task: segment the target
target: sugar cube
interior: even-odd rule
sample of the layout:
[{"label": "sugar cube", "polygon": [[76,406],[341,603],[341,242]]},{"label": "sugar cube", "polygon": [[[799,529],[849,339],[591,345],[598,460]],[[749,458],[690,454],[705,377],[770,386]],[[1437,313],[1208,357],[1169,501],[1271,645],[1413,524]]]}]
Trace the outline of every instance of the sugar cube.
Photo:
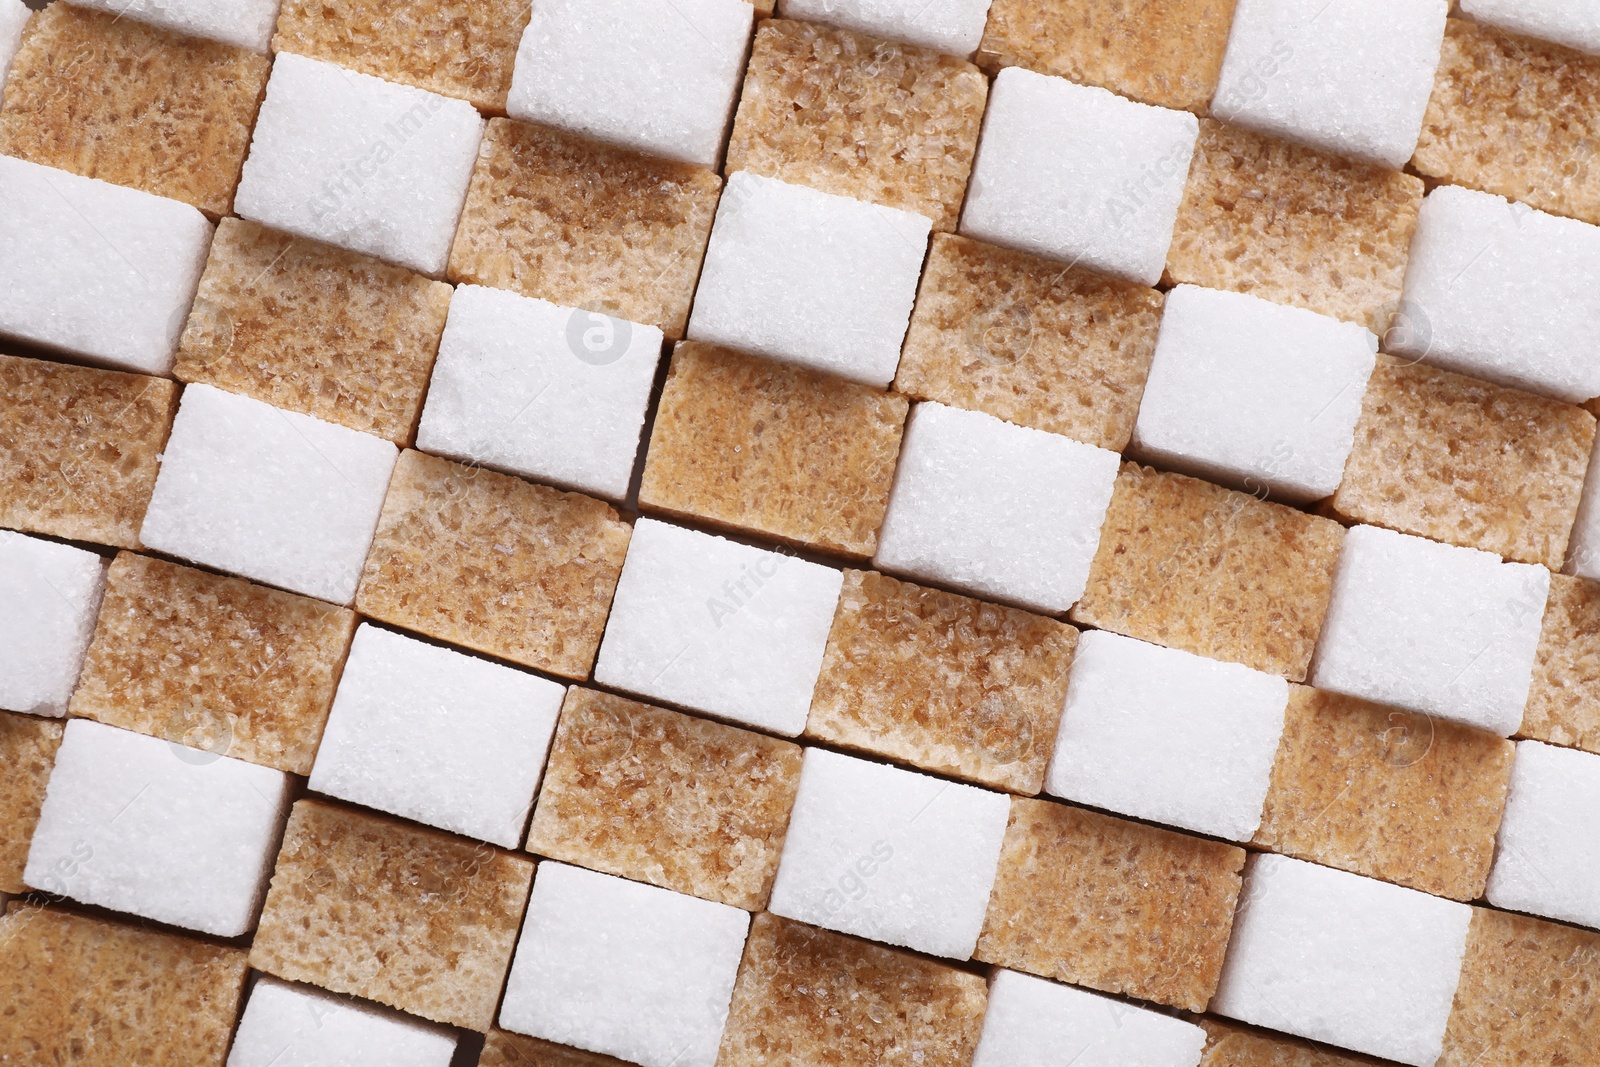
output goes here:
[{"label": "sugar cube", "polygon": [[1600,675],[1592,667],[1600,658],[1600,583],[1559,573],[1552,578],[1530,690],[1518,736],[1600,753]]},{"label": "sugar cube", "polygon": [[1331,4],[1316,0],[1240,0],[1235,7],[1229,41],[1211,111],[1216,118],[1257,131],[1401,169],[1412,155],[1432,88],[1449,6],[1446,0],[1345,0]]},{"label": "sugar cube", "polygon": [[82,719],[67,722],[29,854],[23,880],[30,886],[77,900],[224,937],[241,936],[254,926],[288,803],[289,777],[281,772]]},{"label": "sugar cube", "polygon": [[1600,54],[1600,10],[1578,0],[1460,0],[1460,11],[1470,18],[1517,33],[1550,41],[1591,54]]},{"label": "sugar cube", "polygon": [[542,481],[620,501],[627,493],[662,341],[660,328],[476,285],[461,285],[455,290],[418,431],[418,447],[454,459],[479,462]]},{"label": "sugar cube", "polygon": [[1595,829],[1600,823],[1600,755],[1555,747],[1534,740],[1519,741],[1504,815],[1500,825],[1495,863],[1488,880],[1487,899],[1496,906],[1600,928],[1600,851],[1596,847]]},{"label": "sugar cube", "polygon": [[280,0],[69,0],[78,6],[97,9],[166,28],[187,35],[220,41],[267,54],[278,15]]},{"label": "sugar cube", "polygon": [[843,578],[839,571],[783,553],[749,546],[643,517],[636,523],[594,670],[594,679],[602,684],[791,737],[803,730]]},{"label": "sugar cube", "polygon": [[0,529],[0,599],[7,607],[0,615],[0,708],[39,715],[62,716],[77,681],[94,628],[106,580],[107,561],[91,551]]},{"label": "sugar cube", "polygon": [[301,236],[379,257],[436,277],[443,273],[477,156],[484,123],[470,104],[286,52],[277,55],[235,197],[235,212],[248,219]]},{"label": "sugar cube", "polygon": [[1062,984],[1000,968],[992,977],[982,1036],[972,1067],[1197,1067],[1206,1041],[1206,1032],[1193,1023]]},{"label": "sugar cube", "polygon": [[1490,553],[1363,525],[1347,531],[1310,682],[1318,687],[1459,721],[1508,737],[1518,728],[1527,698],[1549,586],[1550,572],[1542,566],[1504,562]]},{"label": "sugar cube", "polygon": [[253,985],[238,1025],[226,1067],[320,1067],[326,1063],[352,1067],[450,1067],[457,1043],[456,1036],[439,1028],[310,987],[263,977]]},{"label": "sugar cube", "polygon": [[1195,1020],[1207,1033],[1207,1045],[1200,1067],[1337,1067],[1372,1067],[1373,1059],[1354,1053],[1344,1053],[1324,1045],[1315,1045],[1302,1039],[1262,1029],[1226,1022],[1208,1014]]},{"label": "sugar cube", "polygon": [[688,337],[743,349],[883,388],[894,377],[932,224],[923,216],[739,171],[731,175],[717,211],[688,328]]},{"label": "sugar cube", "polygon": [[[0,896],[28,892],[22,878],[26,863],[29,842],[35,830],[51,772],[64,728],[63,723],[49,719],[0,711],[0,764],[8,769],[0,780],[0,824],[7,828],[0,840]],[[4,915],[5,901],[0,898],[0,915]]]},{"label": "sugar cube", "polygon": [[567,1046],[495,1028],[488,1033],[477,1067],[628,1067],[623,1061],[608,1056],[586,1052]]},{"label": "sugar cube", "polygon": [[1167,294],[1160,333],[1131,442],[1135,452],[1166,467],[1254,491],[1266,491],[1292,501],[1305,502],[1328,497],[1338,488],[1378,346],[1377,338],[1363,327],[1244,294],[1180,285]]},{"label": "sugar cube", "polygon": [[1115,453],[1036,429],[1009,424],[989,415],[926,402],[916,405],[909,420],[874,564],[883,569],[1046,612],[1063,612],[1082,596],[1110,501],[1120,459]]},{"label": "sugar cube", "polygon": [[379,438],[196,383],[185,388],[139,537],[149,548],[342,605],[352,601],[399,450]]},{"label": "sugar cube", "polygon": [[1221,1015],[1419,1067],[1432,1067],[1438,1057],[1460,974],[1472,909],[1467,905],[1286,857],[1259,853],[1251,858],[1227,960],[1211,1010]]},{"label": "sugar cube", "polygon": [[1199,127],[1194,115],[1130,101],[1098,88],[1009,66],[999,73],[993,86],[960,229],[964,235],[1069,261],[1149,286],[1161,278]]},{"label": "sugar cube", "polygon": [[748,914],[736,908],[554,862],[540,864],[498,1021],[507,1029],[619,1057],[646,1067],[711,1067],[715,1062],[750,921]]},{"label": "sugar cube", "polygon": [[0,199],[8,208],[0,218],[0,335],[62,351],[108,366],[158,375],[168,372],[205,260],[212,229],[203,214],[189,205],[0,154]]},{"label": "sugar cube", "polygon": [[784,19],[799,19],[832,24],[878,37],[901,41],[958,56],[968,56],[977,48],[984,31],[985,18],[990,6],[989,0],[780,0],[779,13]]},{"label": "sugar cube", "polygon": [[799,789],[769,907],[773,913],[830,929],[961,961],[972,955],[984,918],[1009,813],[1005,795],[812,747],[805,752]]},{"label": "sugar cube", "polygon": [[4,87],[11,62],[19,46],[23,32],[32,13],[31,9],[21,0],[0,0],[0,90]]}]

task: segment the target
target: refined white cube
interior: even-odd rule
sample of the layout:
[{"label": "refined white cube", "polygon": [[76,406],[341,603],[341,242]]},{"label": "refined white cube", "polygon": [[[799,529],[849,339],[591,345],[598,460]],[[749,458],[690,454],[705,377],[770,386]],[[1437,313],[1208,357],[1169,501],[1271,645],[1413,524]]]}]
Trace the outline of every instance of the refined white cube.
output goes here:
[{"label": "refined white cube", "polygon": [[19,46],[23,31],[32,12],[21,0],[0,0],[0,90],[4,87],[10,64]]},{"label": "refined white cube", "polygon": [[240,216],[286,232],[382,258],[432,276],[442,276],[467,192],[485,122],[469,103],[289,53],[277,54],[233,203]]},{"label": "refined white cube", "polygon": [[971,1067],[1198,1067],[1206,1044],[1206,1032],[1197,1025],[1171,1016],[1066,985],[1000,968],[991,979],[980,1040]]},{"label": "refined white cube", "polygon": [[233,1041],[226,1067],[450,1067],[457,1043],[455,1034],[405,1015],[308,986],[288,983],[263,975],[253,985]]},{"label": "refined white cube", "polygon": [[1063,260],[1153,286],[1162,275],[1198,132],[1198,121],[1192,114],[1134,102],[1106,90],[1008,66],[993,83],[960,228],[965,235]]},{"label": "refined white cube", "polygon": [[781,17],[832,24],[876,37],[892,39],[959,56],[970,56],[980,45],[991,0],[780,0],[777,11]]},{"label": "refined white cube", "polygon": [[96,9],[191,36],[211,39],[265,54],[269,51],[280,8],[280,0],[68,0],[76,6]]},{"label": "refined white cube", "polygon": [[108,566],[106,558],[82,549],[0,529],[0,709],[56,717],[64,715],[95,628]]},{"label": "refined white cube", "polygon": [[346,605],[353,599],[398,451],[390,441],[200,384],[185,387],[139,536],[147,547],[302,594]]},{"label": "refined white cube", "polygon": [[769,906],[773,913],[821,927],[959,960],[970,959],[982,928],[1009,816],[1009,799],[1003,794],[817,748],[805,750],[800,782]]},{"label": "refined white cube", "polygon": [[1600,54],[1600,6],[1589,0],[1459,0],[1461,13],[1479,22],[1495,26],[1512,32],[1550,41],[1591,54]]},{"label": "refined white cube", "polygon": [[1118,454],[1037,429],[1017,426],[983,413],[927,402],[916,405],[909,417],[874,564],[879,568],[1050,613],[1064,612],[1082,596],[1120,463]]},{"label": "refined white cube", "polygon": [[277,850],[289,802],[290,778],[283,772],[74,717],[66,723],[22,880],[29,886],[75,900],[222,937],[242,936],[254,926]]},{"label": "refined white cube", "polygon": [[547,860],[539,865],[499,1018],[501,1028],[654,1067],[711,1067],[715,1062],[750,921],[749,914],[733,907]]},{"label": "refined white cube", "polygon": [[1487,900],[1498,907],[1549,917],[1600,929],[1600,755],[1526,740],[1518,742],[1507,802],[1498,833],[1495,861],[1487,885]]}]

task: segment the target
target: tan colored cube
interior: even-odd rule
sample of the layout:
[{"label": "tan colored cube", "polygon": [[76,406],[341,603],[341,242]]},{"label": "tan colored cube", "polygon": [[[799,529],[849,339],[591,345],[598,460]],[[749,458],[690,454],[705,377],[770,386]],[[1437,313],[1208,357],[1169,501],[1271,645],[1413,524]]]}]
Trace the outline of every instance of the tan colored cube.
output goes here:
[{"label": "tan colored cube", "polygon": [[1330,504],[1335,512],[1353,522],[1367,523],[1454,544],[1486,550],[1509,559],[1560,569],[1578,508],[1596,429],[1596,418],[1579,407],[1442,370],[1381,356],[1369,381],[1342,481]]},{"label": "tan colored cube", "polygon": [[412,439],[448,312],[453,287],[366,256],[280,233],[247,221],[227,217],[218,226],[172,372],[184,382],[200,382],[382,437],[404,446]]},{"label": "tan colored cube", "polygon": [[1343,533],[1339,523],[1195,479],[1127,463],[1118,475],[1084,596],[1070,614],[1073,621],[1215,659],[1238,663],[1303,682],[1327,607]]},{"label": "tan colored cube", "polygon": [[769,1067],[773,1065],[827,1064],[833,1067],[966,1067],[975,1052],[987,1003],[987,987],[982,977],[943,963],[764,913],[753,919],[717,1061],[718,1067]]},{"label": "tan colored cube", "polygon": [[585,679],[594,660],[632,531],[611,506],[581,494],[562,492],[479,467],[465,466],[407,449],[396,464],[356,597],[356,609],[366,616],[520,664],[574,679]]},{"label": "tan colored cube", "polygon": [[796,544],[868,559],[873,554],[887,505],[908,408],[906,398],[789,364],[779,363],[700,342],[678,343],[652,430],[639,496],[642,509],[698,519]]},{"label": "tan colored cube", "polygon": [[1202,1017],[1192,1020],[1206,1030],[1206,1042],[1199,1067],[1383,1067],[1382,1062],[1359,1054],[1343,1052],[1283,1035],[1209,1017]]},{"label": "tan colored cube", "polygon": [[1546,211],[1600,224],[1600,159],[1600,58],[1454,17],[1448,20],[1440,60],[1412,166],[1425,176],[1506,196]]},{"label": "tan colored cube", "polygon": [[158,457],[170,431],[180,388],[168,379],[0,355],[0,527],[125,548],[138,547],[138,534],[158,473]]},{"label": "tan colored cube", "polygon": [[483,111],[504,114],[518,44],[529,17],[530,3],[521,0],[283,0],[272,48],[327,61],[390,81],[416,86],[442,95],[464,99]]},{"label": "tan colored cube", "polygon": [[629,1067],[625,1062],[611,1057],[583,1051],[535,1038],[497,1029],[488,1033],[477,1067]]},{"label": "tan colored cube", "polygon": [[1482,730],[1307,687],[1292,686],[1283,731],[1255,845],[1288,855],[1458,900],[1473,900],[1482,896],[1494,855],[1495,839],[1509,784],[1515,744]]},{"label": "tan colored cube", "polygon": [[1382,336],[1399,304],[1410,244],[1424,192],[1424,182],[1414,176],[1298,146],[1203,118],[1167,261],[1167,280],[1245,293],[1362,325]]},{"label": "tan colored cube", "polygon": [[294,804],[248,961],[252,967],[280,977],[370,999],[427,1019],[483,1032],[490,1030],[532,884],[534,864],[530,859],[430,829],[309,799]]},{"label": "tan colored cube", "polygon": [[177,35],[125,17],[53,3],[29,20],[6,82],[0,117],[0,153],[188,203],[215,217],[229,213],[270,69],[269,58],[231,45]]},{"label": "tan colored cube", "polygon": [[565,699],[528,837],[529,852],[752,911],[766,906],[799,782],[802,749],[790,742],[575,686]]},{"label": "tan colored cube", "polygon": [[1203,1011],[1217,986],[1228,942],[1246,854],[1242,849],[1057,803],[1013,797],[995,884],[974,958],[984,962],[1193,1011]]},{"label": "tan colored cube", "polygon": [[300,775],[309,775],[356,623],[355,613],[316,600],[124,551],[111,564],[96,630],[69,708],[71,714]]},{"label": "tan colored cube", "polygon": [[741,170],[927,216],[937,231],[953,231],[957,225],[989,90],[985,76],[969,62],[932,51],[809,22],[769,19],[757,30],[728,149],[725,173]]},{"label": "tan colored cube", "polygon": [[982,784],[1030,795],[1039,793],[1057,733],[1078,633],[1071,625],[1025,611],[901,581],[873,572],[847,569],[805,728],[805,736]]},{"label": "tan colored cube", "polygon": [[70,1065],[80,1067],[223,1067],[242,997],[246,971],[245,950],[21,902],[12,902],[0,922],[0,1055],[18,1066]]},{"label": "tan colored cube", "polygon": [[1577,577],[1552,574],[1525,713],[1517,736],[1600,753],[1600,583]]},{"label": "tan colored cube", "polygon": [[450,256],[449,280],[485,285],[659,327],[671,339],[683,335],[721,187],[721,179],[709,170],[639,155],[551,129],[495,118],[487,126]]},{"label": "tan colored cube", "polygon": [[63,733],[63,723],[59,720],[0,711],[0,793],[0,894],[22,894],[29,891],[22,878],[32,837],[38,821],[48,782]]},{"label": "tan colored cube", "polygon": [[1163,304],[1159,291],[1025,253],[951,235],[935,234],[923,274],[894,387],[910,397],[984,412],[1013,423],[1057,433],[1116,452],[1129,443],[1157,340]]},{"label": "tan colored cube", "polygon": [[993,0],[977,58],[986,67],[1020,66],[1113,90],[1142,102],[1203,113],[1215,92],[1231,26],[1234,0]]}]

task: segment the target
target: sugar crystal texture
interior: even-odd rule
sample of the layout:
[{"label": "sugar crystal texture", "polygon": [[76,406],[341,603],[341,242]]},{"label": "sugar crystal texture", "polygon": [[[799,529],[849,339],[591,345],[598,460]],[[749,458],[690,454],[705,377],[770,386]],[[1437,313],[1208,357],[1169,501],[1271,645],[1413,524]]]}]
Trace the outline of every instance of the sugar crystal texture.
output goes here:
[{"label": "sugar crystal texture", "polygon": [[715,1062],[750,921],[748,914],[737,908],[549,861],[540,864],[498,1021],[506,1029],[618,1057],[649,1067],[710,1067]]},{"label": "sugar crystal texture", "polygon": [[32,12],[21,0],[0,0],[0,89],[3,89],[10,64],[17,50],[25,27]]},{"label": "sugar crystal texture", "polygon": [[22,879],[30,841],[35,830],[56,754],[65,726],[57,720],[0,711],[0,764],[7,769],[0,781],[0,824],[6,828],[0,839],[0,915],[5,911],[5,894],[26,894],[27,888]]},{"label": "sugar crystal texture", "polygon": [[782,17],[828,23],[882,38],[901,41],[958,56],[969,56],[977,47],[983,33],[990,0],[780,0],[779,13]]},{"label": "sugar crystal texture", "polygon": [[1600,753],[1600,582],[1559,574],[1552,577],[1529,697],[1518,736]]},{"label": "sugar crystal texture", "polygon": [[69,0],[78,6],[97,9],[192,36],[215,40],[267,54],[279,12],[280,0]]},{"label": "sugar crystal texture", "polygon": [[1472,19],[1520,34],[1550,41],[1591,54],[1600,54],[1600,9],[1582,0],[1460,0],[1460,11]]},{"label": "sugar crystal texture", "polygon": [[629,1067],[625,1062],[609,1056],[587,1052],[564,1045],[495,1028],[488,1033],[477,1067]]},{"label": "sugar crystal texture", "polygon": [[1500,826],[1495,863],[1488,880],[1487,899],[1497,907],[1536,914],[1600,929],[1600,844],[1595,833],[1600,824],[1600,755],[1555,747],[1527,739],[1518,743],[1505,812]]},{"label": "sugar crystal texture", "polygon": [[106,580],[107,560],[83,549],[0,529],[0,603],[6,606],[0,613],[0,709],[52,716],[64,716],[92,636]]},{"label": "sugar crystal texture", "polygon": [[1193,1023],[1076,988],[1001,968],[992,977],[982,1037],[971,1067],[1197,1067],[1206,1040],[1206,1032]]},{"label": "sugar crystal texture", "polygon": [[959,231],[968,236],[1056,258],[1152,286],[1161,277],[1198,132],[1197,120],[1191,114],[1129,101],[1106,90],[1008,66],[994,82]]},{"label": "sugar crystal texture", "polygon": [[264,977],[254,984],[238,1025],[226,1067],[449,1067],[456,1047],[456,1037],[440,1028],[316,989]]}]

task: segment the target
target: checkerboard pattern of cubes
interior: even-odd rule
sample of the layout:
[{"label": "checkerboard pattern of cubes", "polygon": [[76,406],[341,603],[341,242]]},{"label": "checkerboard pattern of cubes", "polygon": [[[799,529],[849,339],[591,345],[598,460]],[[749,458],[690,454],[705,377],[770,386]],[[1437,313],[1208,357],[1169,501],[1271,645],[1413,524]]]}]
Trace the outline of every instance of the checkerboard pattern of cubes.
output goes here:
[{"label": "checkerboard pattern of cubes", "polygon": [[141,0],[0,0],[0,1064],[100,1067],[1505,1067],[1600,1064],[1600,16],[1592,0]]}]

